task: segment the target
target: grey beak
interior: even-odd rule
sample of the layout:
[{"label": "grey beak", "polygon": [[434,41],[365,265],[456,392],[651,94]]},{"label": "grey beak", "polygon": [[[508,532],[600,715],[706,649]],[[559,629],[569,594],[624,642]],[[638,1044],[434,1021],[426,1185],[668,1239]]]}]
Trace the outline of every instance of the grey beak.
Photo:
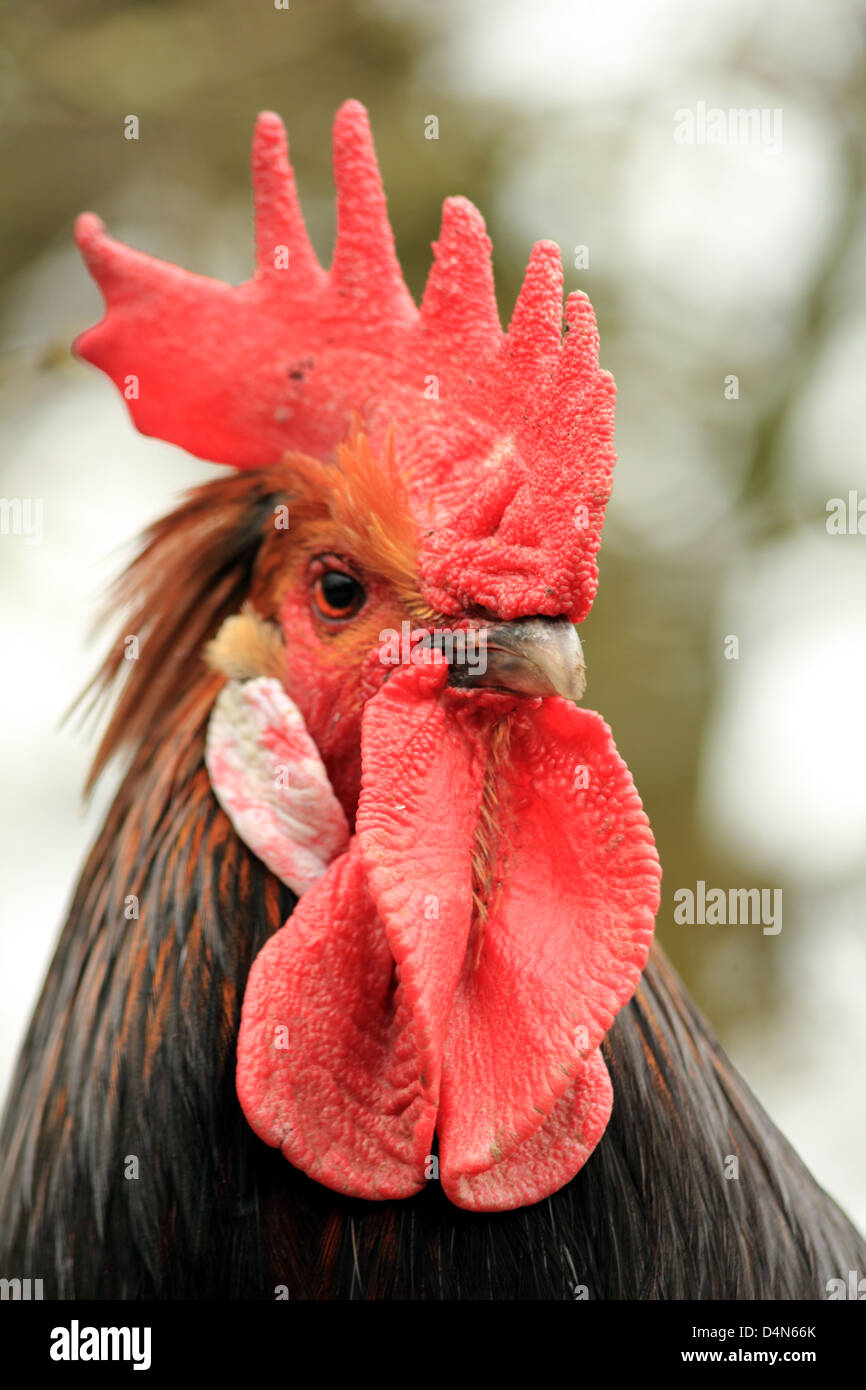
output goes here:
[{"label": "grey beak", "polygon": [[471,665],[467,662],[453,663],[450,684],[462,688],[491,688],[537,697],[559,695],[572,702],[580,700],[584,693],[586,682],[583,652],[575,627],[566,617],[528,617],[479,629],[477,659]]}]

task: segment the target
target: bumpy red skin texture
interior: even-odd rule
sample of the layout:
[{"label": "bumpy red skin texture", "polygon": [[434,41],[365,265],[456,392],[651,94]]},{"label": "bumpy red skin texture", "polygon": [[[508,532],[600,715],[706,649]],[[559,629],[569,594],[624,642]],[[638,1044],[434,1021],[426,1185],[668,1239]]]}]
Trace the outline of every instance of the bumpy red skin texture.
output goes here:
[{"label": "bumpy red skin texture", "polygon": [[[562,271],[558,247],[546,241],[535,245],[507,333],[499,323],[488,238],[479,212],[464,198],[448,198],[421,309],[412,302],[400,272],[366,114],[357,102],[343,104],[334,123],[334,168],[337,187],[337,240],[331,269],[321,268],[307,239],[281,124],[272,112],[260,115],[253,144],[257,264],[254,278],[237,287],[192,274],[113,241],[91,213],[78,220],[76,240],[107,301],[104,320],[77,338],[74,351],[107,373],[123,393],[137,428],[210,460],[248,469],[276,462],[289,450],[329,458],[358,415],[376,456],[383,456],[392,426],[397,462],[405,471],[421,544],[420,573],[427,600],[436,611],[455,614],[480,605],[506,620],[527,614],[567,614],[577,623],[588,613],[597,584],[596,557],[613,465],[614,382],[598,365],[598,337],[592,308],[584,293],[569,294],[565,309],[568,332],[562,341]],[[125,390],[131,376],[139,383],[134,394]]]},{"label": "bumpy red skin texture", "polygon": [[343,647],[343,634],[331,636],[315,616],[301,566],[295,582],[288,589],[280,608],[279,621],[286,639],[287,657],[283,679],[286,691],[299,710],[322,759],[331,784],[350,825],[354,827],[361,785],[361,731],[364,708],[384,683],[389,668],[379,660],[378,632],[399,626],[404,614],[382,583],[368,578],[362,632],[353,640],[350,648]]},{"label": "bumpy red skin texture", "polygon": [[[559,699],[525,703],[506,701],[513,726],[511,748],[500,775],[503,889],[491,908],[477,965],[472,941],[472,852],[492,725],[505,711],[498,696],[475,697],[445,688],[447,670],[407,668],[397,671],[364,709],[363,781],[354,837],[348,851],[301,901],[289,922],[259,955],[249,978],[239,1042],[238,1091],[255,1132],[327,1186],[373,1199],[408,1195],[422,1187],[436,1129],[443,1189],[456,1205],[497,1211],[538,1201],[570,1180],[602,1136],[610,1111],[612,1093],[598,1046],[616,1013],[634,992],[650,946],[661,873],[641,804],[602,720]],[[274,1047],[275,1028],[289,1028],[289,1048]]]},{"label": "bumpy red skin texture", "polygon": [[[488,1211],[537,1200],[576,1172],[604,1129],[611,1099],[597,1041],[634,988],[647,951],[658,894],[658,863],[636,793],[601,720],[552,700],[520,711],[503,796],[513,813],[501,896],[492,912],[477,969],[469,969],[470,857],[491,717],[489,699],[464,702],[412,670],[384,679],[374,662],[332,662],[327,672],[306,669],[301,655],[286,677],[350,822],[358,802],[356,835],[254,965],[244,1008],[238,1090],[254,1128],[324,1183],[369,1196],[403,1195],[423,1183],[422,1158],[438,1130],[443,1185],[454,1201]],[[77,340],[75,350],[115,380],[139,428],[216,462],[251,468],[275,462],[288,450],[329,458],[357,414],[376,457],[393,442],[419,538],[419,589],[433,611],[459,617],[481,608],[505,620],[532,614],[585,618],[596,592],[596,560],[613,464],[614,381],[598,367],[596,321],[584,294],[569,295],[562,342],[562,270],[556,246],[535,246],[507,334],[500,327],[484,220],[464,198],[448,199],[421,310],[414,306],[400,274],[365,112],[351,101],[336,116],[334,139],[338,237],[331,269],[324,272],[306,238],[280,120],[261,115],[253,146],[257,255],[256,275],[238,288],[193,275],[113,242],[90,214],[79,220],[76,239],[107,301],[105,319]],[[425,875],[442,904],[438,920],[417,915]],[[593,770],[589,791],[576,797],[568,781],[577,758]],[[272,1023],[289,1025],[298,1047],[275,1050]],[[569,1030],[586,1028],[590,1050],[579,1058]]]}]

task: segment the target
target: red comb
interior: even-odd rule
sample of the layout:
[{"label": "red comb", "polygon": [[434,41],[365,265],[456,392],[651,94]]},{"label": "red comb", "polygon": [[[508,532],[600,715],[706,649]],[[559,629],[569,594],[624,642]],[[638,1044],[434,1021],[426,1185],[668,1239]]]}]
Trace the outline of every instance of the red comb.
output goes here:
[{"label": "red comb", "polygon": [[479,604],[506,619],[532,613],[586,617],[597,587],[596,557],[613,464],[614,382],[597,364],[598,338],[592,307],[582,292],[569,295],[565,313],[568,331],[562,342],[562,272],[558,247],[546,241],[535,245],[507,334],[502,331],[496,307],[488,237],[480,213],[463,197],[445,200],[440,240],[419,311],[402,279],[365,110],[352,100],[340,108],[333,128],[338,233],[330,272],[322,269],[305,233],[281,120],[271,112],[259,115],[253,145],[257,264],[253,279],[237,287],[184,271],[113,241],[92,213],[78,218],[76,240],[106,300],[106,318],[75,340],[74,351],[106,372],[124,394],[136,427],[210,460],[244,469],[267,465],[293,450],[328,459],[358,414],[374,452],[382,449],[393,421],[396,458],[405,475],[419,534],[421,575],[427,599],[444,613]]}]

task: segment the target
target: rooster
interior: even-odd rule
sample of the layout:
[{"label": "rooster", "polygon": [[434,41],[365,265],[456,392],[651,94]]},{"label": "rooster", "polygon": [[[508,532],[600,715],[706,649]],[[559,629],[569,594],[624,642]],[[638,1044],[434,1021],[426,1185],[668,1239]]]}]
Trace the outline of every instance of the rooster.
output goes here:
[{"label": "rooster", "polygon": [[119,640],[98,676],[96,694],[117,696],[90,782],[119,754],[128,760],[123,782],[87,862],[21,1054],[4,1121],[0,1269],[43,1280],[46,1296],[65,1298],[547,1299],[824,1298],[827,1281],[866,1266],[864,1241],[810,1175],[739,1078],[652,939],[661,876],[651,831],[631,778],[601,717],[578,706],[586,677],[577,627],[590,609],[613,460],[613,380],[598,367],[595,318],[584,294],[569,295],[562,341],[562,269],[555,245],[535,246],[507,334],[499,326],[485,225],[470,202],[450,198],[420,311],[408,295],[396,257],[365,110],[349,101],[335,119],[337,238],[331,271],[322,270],[305,234],[281,122],[260,116],[253,144],[257,274],[238,289],[190,274],[113,242],[93,215],[79,218],[76,239],[108,305],[105,319],[75,344],[121,388],[138,428],[234,470],[196,490],[152,530],[113,596],[140,650],[131,662]]}]

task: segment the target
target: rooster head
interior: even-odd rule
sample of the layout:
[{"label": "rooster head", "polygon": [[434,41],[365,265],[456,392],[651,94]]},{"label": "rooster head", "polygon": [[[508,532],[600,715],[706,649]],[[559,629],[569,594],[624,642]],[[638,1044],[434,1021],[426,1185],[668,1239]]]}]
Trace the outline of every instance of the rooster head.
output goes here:
[{"label": "rooster head", "polygon": [[248,604],[217,633],[206,654],[227,679],[211,714],[206,755],[214,791],[241,837],[301,898],[289,920],[260,951],[248,979],[238,1046],[237,1095],[254,1130],[315,1180],[368,1200],[411,1196],[438,1176],[449,1199],[462,1207],[491,1212],[537,1202],[574,1177],[604,1133],[613,1100],[600,1042],[637,985],[651,942],[661,876],[650,829],[629,774],[600,716],[577,707],[585,678],[576,626],[589,612],[597,584],[596,558],[613,465],[613,379],[598,368],[595,318],[584,294],[569,295],[562,338],[562,270],[556,246],[535,246],[507,333],[499,325],[485,224],[466,199],[449,199],[420,310],[408,295],[396,257],[365,110],[348,101],[334,123],[337,241],[330,271],[321,268],[305,233],[281,122],[269,112],[259,117],[253,147],[258,269],[238,288],[190,274],[112,241],[92,214],[78,219],[77,240],[107,302],[106,318],[76,340],[76,352],[108,373],[123,392],[137,427],[214,462],[269,475],[282,499],[262,540]]}]

